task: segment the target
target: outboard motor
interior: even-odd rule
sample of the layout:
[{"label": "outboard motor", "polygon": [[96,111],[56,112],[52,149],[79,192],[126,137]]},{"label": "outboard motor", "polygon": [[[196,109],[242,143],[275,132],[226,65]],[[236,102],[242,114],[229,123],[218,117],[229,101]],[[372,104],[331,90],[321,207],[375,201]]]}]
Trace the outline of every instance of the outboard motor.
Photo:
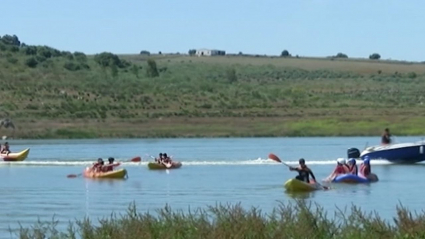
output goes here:
[{"label": "outboard motor", "polygon": [[349,148],[347,151],[347,158],[356,158],[356,159],[360,157],[360,151],[356,148]]}]

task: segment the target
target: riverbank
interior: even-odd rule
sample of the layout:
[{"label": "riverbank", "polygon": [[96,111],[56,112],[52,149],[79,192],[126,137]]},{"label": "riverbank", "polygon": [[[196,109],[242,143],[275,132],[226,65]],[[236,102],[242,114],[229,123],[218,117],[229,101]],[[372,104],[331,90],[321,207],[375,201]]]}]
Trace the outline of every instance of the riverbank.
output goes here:
[{"label": "riverbank", "polygon": [[21,121],[18,130],[2,129],[1,134],[13,139],[64,139],[105,138],[156,138],[201,137],[300,137],[315,136],[319,137],[326,136],[374,136],[379,137],[385,127],[389,127],[396,136],[418,136],[425,135],[425,128],[421,126],[424,118],[417,116],[393,116],[387,120],[370,117],[352,115],[338,118],[325,117],[244,117],[196,118],[178,117],[136,120],[63,120],[51,120]]},{"label": "riverbank", "polygon": [[154,213],[138,213],[136,207],[132,204],[125,215],[119,216],[111,213],[111,217],[103,218],[99,223],[94,219],[87,219],[70,223],[67,231],[59,231],[55,229],[55,222],[40,222],[32,228],[21,228],[17,230],[11,230],[11,235],[16,234],[21,238],[86,238],[96,239],[105,238],[233,238],[379,238],[421,238],[425,233],[425,216],[423,212],[414,217],[406,207],[397,206],[397,216],[391,221],[387,221],[380,218],[378,213],[363,212],[360,207],[352,206],[350,210],[338,210],[334,217],[330,216],[318,205],[312,205],[298,199],[294,204],[282,204],[269,215],[263,214],[259,208],[244,209],[241,205],[220,205],[206,209],[192,210],[192,213],[184,213],[180,211],[173,211],[170,207],[166,207]]},{"label": "riverbank", "polygon": [[0,104],[0,119],[10,118],[15,127],[15,132],[10,128],[0,127],[0,135],[15,138],[87,138],[170,137],[245,137],[278,136],[377,136],[388,126],[396,135],[425,135],[422,123],[425,119],[424,109],[425,69],[422,63],[362,59],[259,56],[237,55],[210,57],[199,57],[180,54],[151,54],[117,55],[107,52],[92,55],[76,52],[61,51],[47,46],[32,46],[21,44],[18,38],[9,36],[0,40],[0,73],[2,97]]}]

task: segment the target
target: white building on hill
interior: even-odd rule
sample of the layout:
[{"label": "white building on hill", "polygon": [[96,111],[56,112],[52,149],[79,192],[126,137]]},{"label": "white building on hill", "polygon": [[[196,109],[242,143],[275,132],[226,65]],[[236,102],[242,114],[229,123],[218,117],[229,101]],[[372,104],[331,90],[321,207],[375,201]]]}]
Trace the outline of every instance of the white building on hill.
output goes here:
[{"label": "white building on hill", "polygon": [[221,55],[225,55],[225,51],[212,49],[197,49],[196,51],[196,55],[199,56],[208,56]]}]

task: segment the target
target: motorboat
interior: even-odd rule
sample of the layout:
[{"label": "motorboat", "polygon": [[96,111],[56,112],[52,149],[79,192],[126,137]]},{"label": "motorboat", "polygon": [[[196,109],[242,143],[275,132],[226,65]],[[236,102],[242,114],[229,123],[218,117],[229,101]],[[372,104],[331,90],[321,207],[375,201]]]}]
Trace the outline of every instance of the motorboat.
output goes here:
[{"label": "motorboat", "polygon": [[367,156],[372,160],[386,160],[393,163],[402,164],[411,164],[423,161],[425,161],[425,153],[424,151],[425,141],[420,141],[413,143],[399,143],[384,145],[380,145],[368,147],[361,152],[356,148],[351,148],[347,150],[347,154],[348,158],[359,158],[363,159]]}]

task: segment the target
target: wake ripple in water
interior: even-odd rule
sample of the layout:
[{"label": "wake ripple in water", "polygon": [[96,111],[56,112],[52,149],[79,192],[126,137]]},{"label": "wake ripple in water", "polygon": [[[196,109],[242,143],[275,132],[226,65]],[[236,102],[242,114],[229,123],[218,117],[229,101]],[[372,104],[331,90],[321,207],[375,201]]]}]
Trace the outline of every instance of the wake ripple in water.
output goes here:
[{"label": "wake ripple in water", "polygon": [[[35,160],[31,160],[19,162],[0,162],[0,166],[10,166],[14,165],[31,166],[87,166],[91,165],[95,161],[86,159],[82,159],[80,160],[40,160],[42,161]],[[279,163],[269,159],[263,159],[259,158],[254,160],[244,160],[236,161],[238,160],[220,161],[181,161],[183,165],[188,166],[203,166],[226,165],[275,165]],[[336,160],[321,160],[317,161],[307,161],[307,165],[331,165],[336,163]],[[127,166],[134,166],[147,165],[149,161],[136,162],[125,162],[125,160],[116,159],[116,162],[121,162],[121,165]],[[373,165],[386,165],[391,163],[385,160],[372,160],[371,163]],[[297,165],[299,161],[285,161],[285,163],[292,165]],[[357,163],[361,163],[361,161],[357,161]]]}]

